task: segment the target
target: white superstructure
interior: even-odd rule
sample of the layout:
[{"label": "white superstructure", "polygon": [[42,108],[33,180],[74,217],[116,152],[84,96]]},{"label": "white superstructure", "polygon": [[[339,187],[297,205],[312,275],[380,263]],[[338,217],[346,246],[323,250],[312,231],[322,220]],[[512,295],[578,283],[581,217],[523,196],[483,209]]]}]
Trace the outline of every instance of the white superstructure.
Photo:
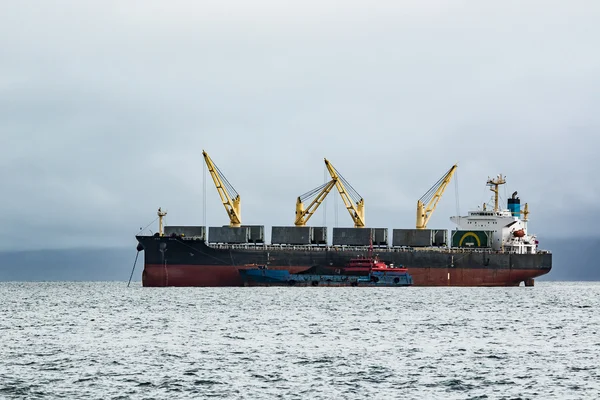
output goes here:
[{"label": "white superstructure", "polygon": [[495,179],[488,179],[487,184],[495,195],[494,210],[487,210],[485,203],[480,210],[469,211],[467,216],[459,216],[451,217],[450,220],[457,225],[457,229],[463,231],[487,231],[492,233],[491,238],[491,245],[492,249],[499,251],[517,254],[536,254],[538,247],[538,242],[535,235],[531,235],[527,233],[528,207],[526,203],[522,212],[520,208],[520,202],[516,191],[508,201],[510,209],[504,209],[500,210],[498,204],[498,186],[504,184],[505,181],[501,174]]}]

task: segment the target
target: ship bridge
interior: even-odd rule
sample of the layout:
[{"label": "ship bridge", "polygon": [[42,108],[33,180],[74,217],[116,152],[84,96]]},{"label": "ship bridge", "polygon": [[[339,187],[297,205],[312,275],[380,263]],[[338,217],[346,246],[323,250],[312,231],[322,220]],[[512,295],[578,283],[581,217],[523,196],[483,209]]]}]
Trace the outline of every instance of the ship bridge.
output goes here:
[{"label": "ship bridge", "polygon": [[529,214],[527,203],[521,213],[520,202],[516,191],[508,201],[508,209],[499,209],[498,186],[506,182],[500,174],[496,180],[488,179],[488,186],[493,187],[490,189],[494,194],[494,209],[489,211],[484,203],[482,209],[469,211],[467,216],[454,216],[449,219],[456,224],[459,230],[472,231],[485,231],[492,234],[492,238],[491,247],[495,250],[518,254],[536,254],[538,242],[535,235],[528,234],[527,229],[528,214]]}]

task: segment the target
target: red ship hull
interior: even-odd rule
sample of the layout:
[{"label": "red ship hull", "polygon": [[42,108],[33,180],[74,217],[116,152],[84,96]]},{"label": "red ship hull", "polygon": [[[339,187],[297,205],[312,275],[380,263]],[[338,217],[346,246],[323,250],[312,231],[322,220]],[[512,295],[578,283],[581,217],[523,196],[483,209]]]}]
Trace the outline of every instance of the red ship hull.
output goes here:
[{"label": "red ship hull", "polygon": [[[519,286],[521,282],[526,282],[546,272],[539,269],[500,269],[478,268],[416,268],[407,269],[413,278],[414,286]],[[186,287],[209,287],[244,286],[238,270],[242,268],[257,268],[252,265],[247,267],[219,265],[174,265],[146,264],[142,276],[143,287],[162,287],[169,286]],[[303,272],[310,266],[296,266],[292,267],[280,266],[270,266],[269,269],[287,269],[291,274]]]}]

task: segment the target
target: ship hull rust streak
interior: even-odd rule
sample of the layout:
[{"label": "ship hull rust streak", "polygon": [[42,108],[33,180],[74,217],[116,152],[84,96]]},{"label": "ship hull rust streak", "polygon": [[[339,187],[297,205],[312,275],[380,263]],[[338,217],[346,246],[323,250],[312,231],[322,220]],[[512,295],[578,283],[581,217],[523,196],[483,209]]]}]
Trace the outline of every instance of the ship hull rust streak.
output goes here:
[{"label": "ship hull rust streak", "polygon": [[[545,272],[538,270],[492,270],[484,267],[480,268],[408,268],[414,282],[413,286],[519,286],[521,282],[544,274]],[[158,264],[146,264],[142,275],[143,286],[150,287],[178,286],[207,287],[244,286],[238,270],[252,267],[227,266],[173,265],[167,266],[169,272],[165,273],[165,266]],[[271,269],[286,269],[294,274],[303,272],[310,268],[309,266],[301,267],[292,267],[272,266]]]},{"label": "ship hull rust streak", "polygon": [[[485,268],[408,268],[414,282],[413,286],[517,286],[526,280],[545,274],[539,270],[492,270]],[[158,264],[146,264],[144,270],[142,278],[144,287],[186,286],[193,287],[211,287],[244,286],[238,271],[241,268],[252,268],[254,267],[221,266],[209,265],[205,266],[195,265],[170,265],[166,274],[165,266]],[[306,271],[309,267],[290,267],[272,266],[273,269],[286,269],[294,274]]]}]

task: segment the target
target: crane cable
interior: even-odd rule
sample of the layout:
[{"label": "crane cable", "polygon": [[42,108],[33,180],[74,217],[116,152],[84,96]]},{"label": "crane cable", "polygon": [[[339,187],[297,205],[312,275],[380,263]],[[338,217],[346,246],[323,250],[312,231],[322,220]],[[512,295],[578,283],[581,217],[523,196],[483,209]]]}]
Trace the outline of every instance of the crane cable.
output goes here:
[{"label": "crane cable", "polygon": [[328,185],[329,185],[331,181],[329,181],[316,188],[313,189],[299,196],[301,202],[303,202],[307,199],[315,197],[318,194]]},{"label": "crane cable", "polygon": [[214,165],[217,172],[217,173],[224,184],[227,191],[232,197],[233,200],[239,196],[238,192],[233,188],[233,187],[220,170],[217,165],[213,162],[213,166]]},{"label": "crane cable", "polygon": [[426,205],[430,202],[437,192],[440,187],[443,183],[447,177],[450,171],[449,171],[441,177],[423,196],[419,199],[422,203]]},{"label": "crane cable", "polygon": [[[323,226],[327,227],[327,196],[323,201]],[[326,166],[324,166],[324,182],[327,182],[328,172],[328,170]]]},{"label": "crane cable", "polygon": [[206,163],[203,163],[203,196],[202,200],[203,208],[202,213],[203,211],[202,220],[203,226],[206,227],[206,176],[207,168]]},{"label": "crane cable", "polygon": [[331,166],[344,186],[345,186],[348,196],[352,199],[354,203],[358,203],[363,199],[362,197],[345,178],[339,172],[335,167]]},{"label": "crane cable", "polygon": [[334,198],[334,226],[337,227],[338,227],[338,198],[336,195]]},{"label": "crane cable", "polygon": [[455,191],[456,212],[456,216],[460,218],[460,209],[459,194],[458,175],[458,171],[456,171],[454,175]]}]

